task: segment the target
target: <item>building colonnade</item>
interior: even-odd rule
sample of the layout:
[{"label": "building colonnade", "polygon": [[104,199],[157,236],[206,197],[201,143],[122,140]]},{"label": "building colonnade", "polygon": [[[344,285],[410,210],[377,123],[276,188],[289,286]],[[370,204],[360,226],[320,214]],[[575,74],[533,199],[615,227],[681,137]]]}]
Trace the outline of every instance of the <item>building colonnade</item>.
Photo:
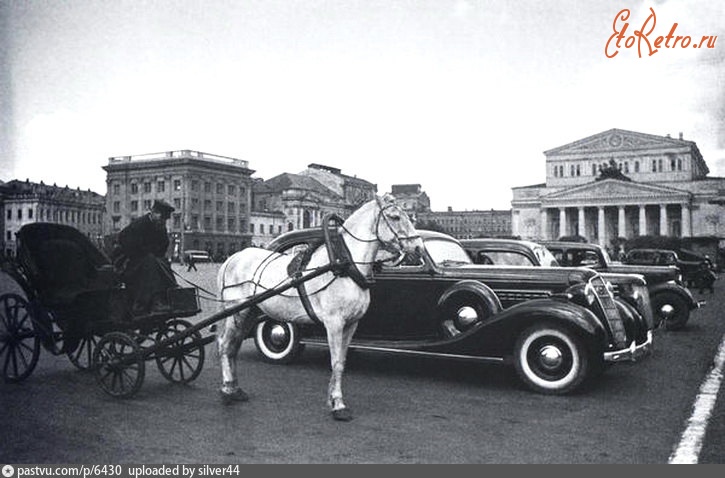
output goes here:
[{"label": "building colonnade", "polygon": [[564,205],[553,207],[541,206],[541,235],[544,240],[556,239],[563,236],[581,236],[592,242],[596,242],[603,246],[607,246],[611,240],[619,237],[630,238],[642,235],[653,235],[687,237],[692,235],[691,207],[689,202],[680,202],[676,203],[648,204],[590,205]]}]

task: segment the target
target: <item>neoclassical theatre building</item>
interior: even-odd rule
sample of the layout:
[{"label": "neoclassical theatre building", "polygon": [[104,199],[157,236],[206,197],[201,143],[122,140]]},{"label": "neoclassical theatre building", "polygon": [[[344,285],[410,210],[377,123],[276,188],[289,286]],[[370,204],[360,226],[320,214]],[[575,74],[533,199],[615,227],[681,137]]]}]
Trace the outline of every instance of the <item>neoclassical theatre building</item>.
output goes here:
[{"label": "neoclassical theatre building", "polygon": [[578,235],[607,247],[615,237],[630,238],[640,235],[666,235],[680,237],[710,236],[725,237],[725,178],[708,177],[709,170],[695,142],[683,139],[682,134],[675,138],[616,129],[612,129],[544,152],[546,159],[546,183],[513,188],[512,213],[512,234],[527,239],[554,239],[564,236]]}]

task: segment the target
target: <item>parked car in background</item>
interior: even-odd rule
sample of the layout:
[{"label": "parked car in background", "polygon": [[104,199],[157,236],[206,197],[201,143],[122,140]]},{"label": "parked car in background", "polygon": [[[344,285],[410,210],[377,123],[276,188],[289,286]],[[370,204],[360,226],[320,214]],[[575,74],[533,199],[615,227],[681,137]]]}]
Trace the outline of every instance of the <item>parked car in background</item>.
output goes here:
[{"label": "parked car in background", "polygon": [[[379,262],[370,291],[372,301],[353,338],[351,348],[383,352],[507,364],[513,364],[521,380],[533,390],[548,394],[564,394],[575,390],[586,381],[598,376],[608,363],[636,361],[650,352],[653,324],[651,318],[639,313],[633,304],[641,306],[648,296],[645,283],[633,281],[631,289],[625,292],[634,302],[615,299],[611,289],[597,272],[587,268],[535,267],[486,267],[473,264],[459,242],[446,234],[420,230],[425,246],[419,258],[408,258],[395,265]],[[258,349],[266,359],[275,362],[291,361],[305,344],[326,345],[325,330],[319,325],[302,326],[263,319],[251,333]],[[274,252],[295,254],[321,243],[322,229],[307,229],[287,233],[275,239],[268,247]],[[387,253],[381,250],[377,260],[383,260]]]},{"label": "parked car in background", "polygon": [[678,267],[682,274],[684,283],[689,286],[693,286],[704,266],[707,270],[713,268],[712,262],[705,257],[693,252],[683,251],[680,255],[677,251],[662,249],[642,249],[638,248],[629,250],[622,261],[626,264],[635,265],[673,265]]},{"label": "parked car in background", "polygon": [[549,241],[542,241],[541,244],[548,248],[562,266],[585,266],[601,272],[607,272],[625,274],[642,274],[647,282],[654,313],[657,321],[664,320],[667,330],[678,330],[684,328],[691,316],[691,311],[703,305],[704,301],[696,301],[689,290],[684,285],[681,272],[676,265],[634,265],[614,263],[604,248],[596,244],[584,243]]},{"label": "parked car in background", "polygon": [[183,255],[184,261],[188,263],[191,257],[195,263],[206,262],[213,262],[209,252],[201,250],[186,250]]}]

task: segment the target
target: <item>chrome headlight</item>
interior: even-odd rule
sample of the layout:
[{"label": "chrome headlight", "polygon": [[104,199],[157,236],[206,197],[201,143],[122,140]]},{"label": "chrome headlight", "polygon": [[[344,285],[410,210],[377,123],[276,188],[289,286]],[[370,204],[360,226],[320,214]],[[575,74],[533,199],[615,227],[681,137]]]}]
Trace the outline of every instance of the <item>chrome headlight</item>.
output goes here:
[{"label": "chrome headlight", "polygon": [[587,283],[584,289],[584,293],[586,300],[589,305],[591,305],[595,302],[597,295],[596,296],[596,291],[594,287],[591,282],[587,282]]}]

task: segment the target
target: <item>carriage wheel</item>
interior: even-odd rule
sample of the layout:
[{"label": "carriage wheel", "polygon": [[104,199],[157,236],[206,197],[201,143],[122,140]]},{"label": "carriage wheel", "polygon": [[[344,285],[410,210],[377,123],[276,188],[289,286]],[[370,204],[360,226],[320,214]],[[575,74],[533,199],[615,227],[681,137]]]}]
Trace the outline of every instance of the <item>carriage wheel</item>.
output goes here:
[{"label": "carriage wheel", "polygon": [[135,394],[140,388],[143,382],[145,374],[145,363],[141,354],[141,348],[135,340],[125,333],[117,332],[112,332],[105,335],[98,341],[93,352],[93,368],[98,382],[105,392],[115,397],[122,398],[127,398]]},{"label": "carriage wheel", "polygon": [[87,371],[91,368],[93,361],[93,352],[97,345],[99,340],[99,337],[91,334],[82,338],[78,346],[75,351],[68,352],[67,355],[72,364],[77,368],[83,371]]},{"label": "carriage wheel", "polygon": [[[198,331],[169,345],[167,349],[156,357],[156,362],[160,372],[168,381],[180,383],[188,383],[196,379],[203,368],[205,356],[204,344],[202,342],[202,334]],[[175,319],[167,322],[167,328],[159,332],[156,337],[157,343],[171,338],[192,326],[187,320]]]},{"label": "carriage wheel", "polygon": [[38,362],[40,350],[40,339],[34,330],[28,304],[24,298],[16,294],[11,293],[0,296],[0,364],[5,382],[10,383],[20,382],[26,378],[32,373]]}]

